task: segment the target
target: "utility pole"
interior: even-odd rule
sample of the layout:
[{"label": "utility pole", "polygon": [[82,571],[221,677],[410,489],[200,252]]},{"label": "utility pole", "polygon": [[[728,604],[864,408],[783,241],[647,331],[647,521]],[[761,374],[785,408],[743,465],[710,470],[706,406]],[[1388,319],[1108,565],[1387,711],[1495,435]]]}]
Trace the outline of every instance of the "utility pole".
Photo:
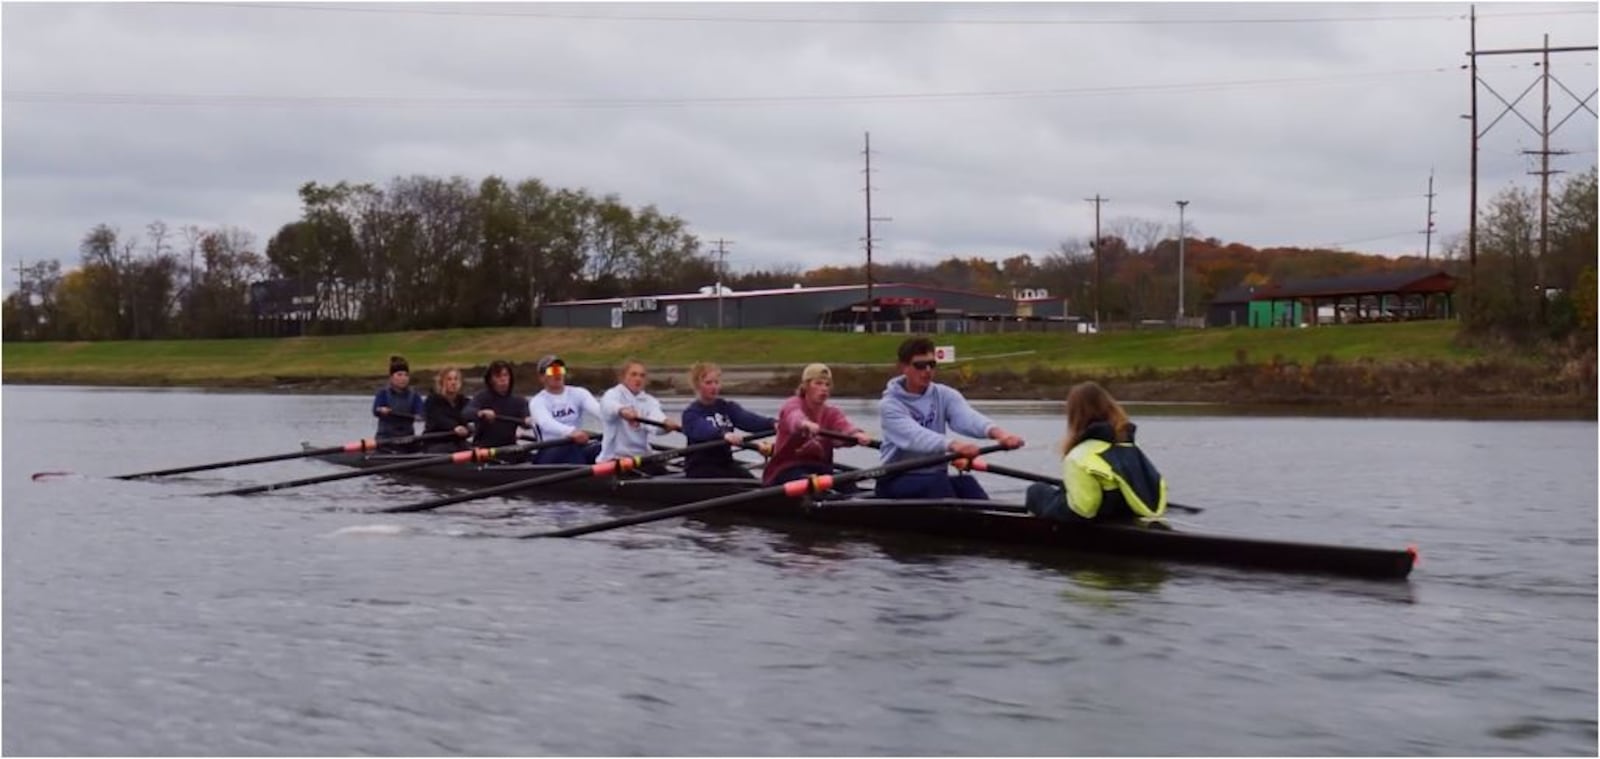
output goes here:
[{"label": "utility pole", "polygon": [[892,221],[892,217],[874,217],[872,213],[872,202],[870,132],[864,132],[864,148],[862,152],[865,158],[864,178],[865,208],[865,234],[864,240],[866,255],[866,289],[868,332],[875,333],[874,281],[872,268],[873,248],[875,240],[873,236],[872,225],[874,221]]},{"label": "utility pole", "polygon": [[1468,252],[1469,256],[1468,293],[1467,308],[1471,308],[1471,300],[1476,294],[1477,221],[1478,213],[1478,161],[1480,133],[1478,127],[1478,108],[1477,99],[1479,79],[1477,65],[1475,4],[1469,7],[1469,59],[1471,80],[1470,119],[1471,140],[1470,145],[1470,171]]},{"label": "utility pole", "polygon": [[1434,189],[1434,173],[1431,167],[1428,183],[1427,202],[1427,214],[1424,232],[1425,236],[1425,263],[1431,258],[1431,236],[1435,227],[1433,201],[1436,196]]},{"label": "utility pole", "polygon": [[1179,209],[1180,216],[1178,250],[1178,296],[1177,319],[1181,323],[1185,316],[1185,294],[1184,290],[1185,280],[1185,226],[1184,213],[1189,201],[1179,199],[1176,203]]},{"label": "utility pole", "polygon": [[22,334],[25,339],[33,336],[34,332],[33,326],[38,322],[32,311],[32,296],[28,288],[26,277],[26,270],[23,261],[20,257],[14,270],[18,273],[18,286],[17,297],[20,313],[25,315],[22,326]]},{"label": "utility pole", "polygon": [[731,241],[719,238],[713,242],[717,245],[718,263],[718,270],[716,286],[717,292],[717,326],[720,331],[724,326],[723,294],[724,290],[726,246],[734,243]]},{"label": "utility pole", "polygon": [[1095,233],[1092,245],[1094,252],[1094,268],[1095,286],[1094,309],[1094,325],[1097,333],[1101,327],[1102,286],[1101,252],[1102,242],[1100,228],[1100,205],[1110,200],[1102,197],[1097,194],[1092,198],[1084,200],[1095,204]]},{"label": "utility pole", "polygon": [[1521,152],[1530,155],[1540,155],[1541,169],[1530,173],[1541,177],[1539,237],[1539,257],[1535,264],[1535,276],[1541,316],[1545,307],[1543,274],[1544,264],[1548,251],[1548,227],[1549,181],[1551,175],[1564,172],[1549,169],[1550,155],[1567,155],[1571,151],[1550,149],[1549,140],[1552,131],[1549,123],[1550,109],[1549,97],[1550,69],[1548,33],[1543,39],[1541,72],[1542,94],[1542,118],[1540,130],[1541,149],[1536,151],[1526,150]]},{"label": "utility pole", "polygon": [[[1550,47],[1547,34],[1540,48],[1481,50],[1476,49],[1475,5],[1470,26],[1469,68],[1471,73],[1471,113],[1466,116],[1472,125],[1471,146],[1471,181],[1468,243],[1471,291],[1476,282],[1475,276],[1478,208],[1477,191],[1479,140],[1508,113],[1516,113],[1519,119],[1540,134],[1541,150],[1523,152],[1542,157],[1541,171],[1531,172],[1542,176],[1541,205],[1541,261],[1546,246],[1548,191],[1548,176],[1554,172],[1549,169],[1549,155],[1565,155],[1569,151],[1549,150],[1549,136],[1580,110],[1587,110],[1593,115],[1597,112],[1589,104],[1600,92],[1600,87],[1581,99],[1563,85],[1559,85],[1579,104],[1552,128],[1549,122],[1549,85],[1550,79],[1549,53],[1580,52],[1595,52],[1598,46],[1574,46]],[[1516,103],[1531,90],[1532,85],[1513,101],[1508,101],[1478,76],[1477,57],[1487,55],[1515,55],[1538,54],[1542,56],[1541,81],[1544,93],[1542,126],[1536,127],[1516,109]],[[1477,93],[1480,85],[1505,104],[1505,110],[1480,132],[1478,128]]]}]

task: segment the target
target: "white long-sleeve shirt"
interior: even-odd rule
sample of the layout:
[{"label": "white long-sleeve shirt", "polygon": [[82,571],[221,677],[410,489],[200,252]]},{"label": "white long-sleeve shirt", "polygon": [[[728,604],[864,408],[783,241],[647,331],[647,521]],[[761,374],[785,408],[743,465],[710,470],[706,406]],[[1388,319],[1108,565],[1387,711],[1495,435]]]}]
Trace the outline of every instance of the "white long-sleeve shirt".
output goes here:
[{"label": "white long-sleeve shirt", "polygon": [[551,440],[566,437],[580,427],[586,414],[597,420],[603,419],[599,403],[589,391],[579,387],[565,386],[560,394],[553,394],[546,390],[541,391],[530,399],[530,412],[536,432],[541,440]]},{"label": "white long-sleeve shirt", "polygon": [[650,454],[649,439],[650,434],[667,434],[668,430],[650,425],[633,426],[619,415],[622,408],[633,408],[640,418],[661,422],[665,422],[666,418],[658,400],[644,391],[635,394],[619,383],[604,393],[599,403],[604,436],[598,460],[604,461],[624,456],[637,456]]}]

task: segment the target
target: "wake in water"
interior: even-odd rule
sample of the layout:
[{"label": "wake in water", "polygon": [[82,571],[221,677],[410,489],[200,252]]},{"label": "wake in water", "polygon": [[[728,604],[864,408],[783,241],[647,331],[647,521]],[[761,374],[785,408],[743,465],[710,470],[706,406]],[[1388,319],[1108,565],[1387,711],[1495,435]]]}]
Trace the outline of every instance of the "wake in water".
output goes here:
[{"label": "wake in water", "polygon": [[390,524],[371,524],[367,525],[356,525],[344,527],[327,534],[323,537],[360,536],[397,536],[413,534],[419,532],[416,528],[404,525]]}]

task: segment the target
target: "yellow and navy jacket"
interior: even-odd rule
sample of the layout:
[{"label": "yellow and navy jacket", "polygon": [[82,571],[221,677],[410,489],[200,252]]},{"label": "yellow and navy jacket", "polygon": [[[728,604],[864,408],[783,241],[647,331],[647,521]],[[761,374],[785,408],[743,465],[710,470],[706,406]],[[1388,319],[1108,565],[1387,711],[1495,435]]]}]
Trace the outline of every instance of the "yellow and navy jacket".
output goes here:
[{"label": "yellow and navy jacket", "polygon": [[1064,460],[1063,480],[1067,505],[1074,514],[1085,519],[1129,517],[1144,520],[1156,520],[1164,515],[1167,503],[1166,482],[1154,465],[1133,442],[1135,425],[1128,424],[1128,442],[1116,443],[1114,431],[1108,423],[1096,422],[1089,425],[1082,440],[1067,453]]}]

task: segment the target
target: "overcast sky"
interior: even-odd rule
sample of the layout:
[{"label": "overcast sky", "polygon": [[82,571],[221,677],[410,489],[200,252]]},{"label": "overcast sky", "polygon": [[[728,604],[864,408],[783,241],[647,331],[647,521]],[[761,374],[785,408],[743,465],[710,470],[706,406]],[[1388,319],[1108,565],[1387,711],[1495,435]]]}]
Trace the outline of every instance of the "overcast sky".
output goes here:
[{"label": "overcast sky", "polygon": [[[1093,232],[1092,195],[1103,195],[1105,224],[1131,217],[1177,225],[1176,200],[1185,199],[1190,233],[1256,245],[1335,245],[1366,252],[1421,253],[1429,168],[1436,171],[1437,228],[1445,239],[1466,228],[1469,88],[1466,4],[772,4],[7,4],[3,5],[3,250],[8,290],[18,261],[55,257],[74,264],[83,233],[101,221],[136,234],[149,222],[243,226],[264,241],[300,213],[295,189],[307,180],[385,183],[397,175],[533,178],[679,214],[702,239],[730,238],[729,268],[858,262],[863,231],[862,133],[872,132],[873,205],[878,260],[1037,254]],[[1478,4],[1480,49],[1596,43],[1595,3]],[[1484,195],[1513,182],[1530,183],[1537,132],[1509,115],[1483,139],[1481,179]],[[1596,88],[1595,54],[1553,55],[1552,124]],[[1596,162],[1596,119],[1582,109],[1556,134],[1552,146],[1572,150],[1555,167],[1578,171]],[[1538,79],[1535,55],[1483,58],[1483,79],[1509,100]],[[1480,91],[1483,125],[1504,109],[1491,93]],[[1537,88],[1519,110],[1537,124]]]}]

